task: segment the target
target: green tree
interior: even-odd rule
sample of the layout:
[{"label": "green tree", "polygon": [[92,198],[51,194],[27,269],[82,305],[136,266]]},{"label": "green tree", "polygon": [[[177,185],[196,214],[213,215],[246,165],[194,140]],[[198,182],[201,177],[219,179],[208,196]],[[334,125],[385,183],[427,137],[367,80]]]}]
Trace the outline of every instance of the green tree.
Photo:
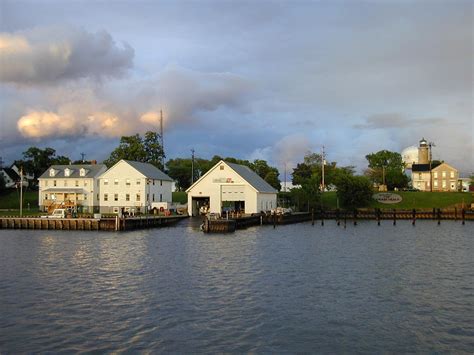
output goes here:
[{"label": "green tree", "polygon": [[176,189],[179,191],[183,191],[187,189],[191,184],[191,180],[192,160],[188,159],[177,158],[175,159],[171,159],[166,162],[167,172],[170,177],[176,182]]},{"label": "green tree", "polygon": [[66,165],[70,164],[70,159],[65,156],[56,156],[56,150],[48,147],[43,149],[36,147],[29,147],[26,151],[22,153],[24,159],[15,161],[14,164],[19,167],[23,168],[25,173],[33,175],[36,183],[38,178],[38,177],[52,165]]},{"label": "green tree", "polygon": [[0,192],[4,190],[5,188],[5,181],[2,174],[0,174]]},{"label": "green tree", "polygon": [[382,150],[377,152],[366,155],[366,158],[368,162],[368,170],[366,170],[365,175],[371,179],[375,183],[380,184],[384,184],[384,176],[385,178],[385,183],[390,191],[396,188],[404,188],[408,186],[409,178],[403,173],[404,165],[401,154],[386,150]]},{"label": "green tree", "polygon": [[372,185],[370,181],[367,177],[363,176],[356,176],[347,174],[343,175],[342,174],[336,179],[335,183],[337,188],[337,195],[342,206],[349,209],[354,208],[367,206],[370,203],[372,194]]},{"label": "green tree", "polygon": [[159,140],[159,136],[156,132],[147,131],[143,139],[139,134],[137,134],[130,136],[122,136],[118,147],[111,152],[109,158],[104,161],[108,168],[112,166],[122,159],[149,163],[160,169],[164,169],[160,160],[164,157],[164,152]]},{"label": "green tree", "polygon": [[161,138],[157,132],[149,131],[145,133],[143,142],[146,155],[147,162],[157,167],[162,170],[164,169],[162,162],[165,157],[165,154],[160,142]]}]

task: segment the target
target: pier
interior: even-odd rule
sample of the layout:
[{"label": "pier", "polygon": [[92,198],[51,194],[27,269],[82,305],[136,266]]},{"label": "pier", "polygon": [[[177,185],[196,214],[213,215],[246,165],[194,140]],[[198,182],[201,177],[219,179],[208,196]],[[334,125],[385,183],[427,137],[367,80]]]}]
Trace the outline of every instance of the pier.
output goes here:
[{"label": "pier", "polygon": [[398,220],[410,220],[414,226],[417,220],[432,220],[440,224],[442,220],[452,220],[459,221],[464,225],[466,221],[474,221],[474,211],[462,209],[442,209],[423,210],[369,209],[337,210],[320,210],[312,212],[301,212],[284,215],[255,215],[229,219],[204,219],[203,226],[203,231],[207,233],[221,233],[234,232],[235,230],[259,225],[274,225],[272,226],[291,224],[311,221],[313,226],[317,220],[324,226],[324,220],[334,220],[340,225],[341,220],[346,224],[348,220],[356,226],[358,220],[376,220],[379,227],[381,220],[392,221],[395,226]]},{"label": "pier", "polygon": [[139,217],[118,218],[118,217],[94,219],[95,218],[69,218],[59,219],[31,217],[0,217],[0,229],[21,229],[44,230],[72,230],[95,231],[125,231],[139,229],[162,227],[172,225],[183,219],[188,218],[187,216],[141,216]]}]

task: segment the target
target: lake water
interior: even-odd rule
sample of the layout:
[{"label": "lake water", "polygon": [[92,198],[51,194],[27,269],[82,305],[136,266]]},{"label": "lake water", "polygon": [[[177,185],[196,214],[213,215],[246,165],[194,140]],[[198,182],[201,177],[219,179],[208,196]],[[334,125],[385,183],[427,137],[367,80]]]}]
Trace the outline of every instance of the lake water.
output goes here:
[{"label": "lake water", "polygon": [[0,352],[116,351],[193,352],[322,352],[329,353],[352,352],[441,352],[474,353],[474,224],[443,221],[439,227],[434,221],[418,221],[414,228],[409,221],[399,221],[395,227],[388,220],[378,227],[375,222],[361,222],[356,226],[338,227],[334,221],[327,221],[324,227],[308,223],[276,227],[256,227],[226,235],[206,235],[185,220],[176,227],[120,233],[0,230]]}]

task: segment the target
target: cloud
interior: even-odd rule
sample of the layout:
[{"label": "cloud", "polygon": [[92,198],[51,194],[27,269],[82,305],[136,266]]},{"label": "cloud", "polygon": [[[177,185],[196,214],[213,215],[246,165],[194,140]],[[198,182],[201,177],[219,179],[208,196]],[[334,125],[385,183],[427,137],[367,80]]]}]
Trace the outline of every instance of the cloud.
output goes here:
[{"label": "cloud", "polygon": [[26,137],[37,138],[43,138],[52,136],[59,132],[63,135],[72,135],[76,133],[77,129],[74,121],[71,117],[65,116],[62,117],[53,112],[37,111],[32,111],[18,119],[17,127],[21,134]]},{"label": "cloud", "polygon": [[437,124],[441,124],[446,123],[446,120],[441,118],[428,118],[424,119],[418,118],[409,118],[399,113],[382,113],[380,114],[374,114],[367,117],[364,123],[360,123],[353,125],[354,128],[361,129],[379,129],[396,128],[419,127],[428,124],[432,125]]},{"label": "cloud", "polygon": [[119,47],[110,34],[105,31],[90,33],[82,29],[74,28],[38,28],[36,29],[14,33],[0,33],[0,82],[27,85],[53,84],[64,81],[85,78],[101,79],[105,77],[120,77],[133,65],[134,50],[128,44],[124,43]]}]

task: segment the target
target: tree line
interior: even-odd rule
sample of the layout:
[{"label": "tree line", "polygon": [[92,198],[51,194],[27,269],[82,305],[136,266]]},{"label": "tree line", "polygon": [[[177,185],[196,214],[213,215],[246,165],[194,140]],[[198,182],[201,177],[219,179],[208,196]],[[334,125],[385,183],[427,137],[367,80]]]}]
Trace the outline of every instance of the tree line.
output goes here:
[{"label": "tree line", "polygon": [[[341,206],[348,208],[366,206],[369,202],[375,185],[386,184],[389,190],[407,188],[410,180],[403,172],[404,166],[401,155],[396,152],[383,150],[366,155],[368,166],[362,175],[356,175],[354,166],[338,166],[337,162],[325,162],[320,153],[308,152],[292,171],[292,182],[296,187],[285,195],[293,204],[299,203],[301,209],[310,208],[315,208],[319,206],[323,190],[322,181],[322,166],[324,162],[324,190],[336,190]],[[168,160],[163,167],[165,153],[161,144],[160,136],[157,132],[149,131],[142,136],[138,134],[121,137],[118,145],[103,162],[109,168],[122,159],[150,163],[166,173],[175,180],[177,190],[182,191],[186,190],[191,184],[202,176],[221,160],[247,166],[255,172],[277,190],[281,190],[281,185],[278,168],[269,165],[266,160],[258,159],[252,161],[229,157],[223,157],[216,155],[210,159],[196,158],[176,158]],[[62,155],[57,155],[53,148],[47,148],[29,147],[22,155],[22,159],[15,161],[15,165],[23,167],[26,173],[33,175],[35,180],[51,165],[83,164],[91,161],[74,160]]]}]

